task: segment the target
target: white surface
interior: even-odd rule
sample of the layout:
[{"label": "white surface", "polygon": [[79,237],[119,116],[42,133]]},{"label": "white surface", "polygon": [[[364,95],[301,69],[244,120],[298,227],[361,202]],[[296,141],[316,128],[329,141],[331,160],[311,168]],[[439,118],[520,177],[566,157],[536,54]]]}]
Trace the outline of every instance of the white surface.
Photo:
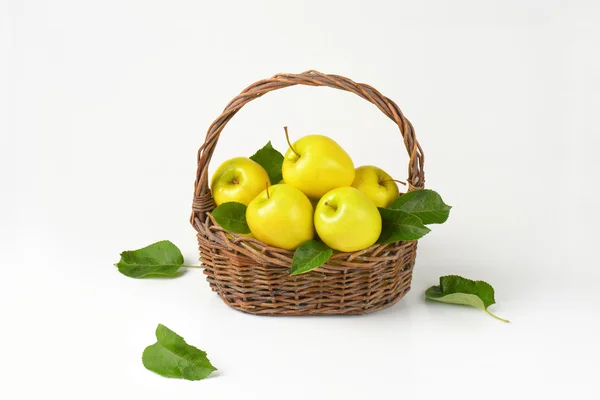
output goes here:
[{"label": "white surface", "polygon": [[[599,8],[596,2],[528,1],[381,2],[185,1],[62,1],[2,1],[0,8],[1,75],[1,221],[0,336],[3,346],[0,368],[0,398],[122,399],[258,399],[491,398],[597,398],[600,321],[597,202],[599,130],[596,110],[600,107]],[[412,290],[397,306],[369,316],[326,318],[260,318],[229,310],[209,288],[199,270],[173,280],[131,280],[119,274],[113,266],[121,250],[138,248],[157,240],[170,239],[182,249],[189,264],[197,259],[194,231],[188,223],[197,150],[209,125],[230,99],[249,84],[278,72],[299,72],[309,69],[340,74],[372,85],[396,101],[414,125],[426,156],[426,183],[454,206],[450,219],[421,241]],[[288,124],[292,137],[317,132],[336,138],[360,164],[375,163],[399,179],[406,178],[407,159],[397,129],[375,107],[352,95],[330,89],[290,88],[265,96],[243,109],[225,129],[211,168],[228,157],[251,154],[270,138],[279,149],[284,149],[283,125]],[[140,360],[143,347],[154,342],[154,330],[159,321],[182,335],[192,344],[206,350],[220,372],[198,383],[162,378],[144,369]],[[423,291],[449,272],[488,281],[495,286],[497,303],[491,310],[513,322],[506,325],[474,309],[423,302]]]}]

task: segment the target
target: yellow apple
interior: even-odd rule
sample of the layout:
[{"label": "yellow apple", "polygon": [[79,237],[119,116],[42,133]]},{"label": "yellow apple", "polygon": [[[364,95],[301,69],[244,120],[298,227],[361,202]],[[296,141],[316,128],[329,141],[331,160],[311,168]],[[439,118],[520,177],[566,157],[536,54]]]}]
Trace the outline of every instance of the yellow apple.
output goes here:
[{"label": "yellow apple", "polygon": [[219,166],[213,175],[211,182],[211,192],[217,206],[226,202],[236,202],[248,205],[270,182],[268,175],[264,168],[256,162],[246,157],[237,157],[226,161]]},{"label": "yellow apple", "polygon": [[317,234],[324,243],[332,249],[344,252],[352,252],[364,249],[374,244],[380,236],[382,225],[381,217],[377,208],[374,204],[364,193],[353,187],[342,187],[331,190],[322,197],[317,206],[314,217],[314,222]]},{"label": "yellow apple", "polygon": [[318,199],[334,188],[351,185],[354,179],[355,173],[353,162],[349,156],[338,143],[328,137],[320,135],[308,135],[297,140],[287,151],[283,161],[282,174],[285,182],[299,189],[310,198]]},{"label": "yellow apple", "polygon": [[290,250],[294,249],[304,242],[314,238],[313,208],[310,201],[299,189],[287,184],[278,184],[269,187],[256,196],[249,204],[246,211],[247,224],[255,238],[272,246]]},{"label": "yellow apple", "polygon": [[391,204],[399,195],[398,186],[391,176],[381,169],[377,167],[369,165],[356,168],[354,181],[351,185],[364,193],[378,207],[384,208]]}]

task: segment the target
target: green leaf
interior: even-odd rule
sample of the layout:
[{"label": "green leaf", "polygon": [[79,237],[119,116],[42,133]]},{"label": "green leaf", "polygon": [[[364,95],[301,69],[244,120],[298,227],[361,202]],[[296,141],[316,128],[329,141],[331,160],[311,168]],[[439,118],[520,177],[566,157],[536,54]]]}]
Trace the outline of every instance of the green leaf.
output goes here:
[{"label": "green leaf", "polygon": [[495,303],[494,290],[492,286],[486,282],[482,281],[475,281],[455,275],[448,275],[440,278],[441,291],[446,294],[463,293],[469,293],[477,296],[483,301],[485,309]]},{"label": "green leaf", "polygon": [[299,275],[308,272],[325,264],[333,254],[333,250],[329,248],[321,242],[315,240],[311,240],[301,244],[294,252],[291,269],[291,275]]},{"label": "green leaf", "polygon": [[180,378],[191,380],[200,380],[205,378],[216,370],[207,357],[206,352],[187,344],[183,338],[160,323],[156,330],[157,343],[148,346],[144,351],[142,357],[143,364],[147,369],[165,377]]},{"label": "green leaf", "polygon": [[430,232],[430,229],[423,225],[423,224],[419,218],[407,212],[382,208],[378,208],[382,219],[382,231],[378,240],[377,243],[384,244],[400,241],[409,241],[418,239]]},{"label": "green leaf", "polygon": [[222,227],[227,230],[234,233],[247,234],[251,232],[247,224],[246,217],[246,206],[243,204],[235,202],[226,202],[215,208],[211,213],[216,222]]},{"label": "green leaf", "polygon": [[272,147],[271,140],[264,147],[259,150],[252,156],[249,158],[261,165],[266,171],[272,184],[276,184],[282,180],[282,167],[284,156],[278,151]]},{"label": "green leaf", "polygon": [[438,286],[434,286],[426,291],[426,295],[429,299],[441,302],[452,304],[467,305],[485,311],[486,309],[482,300],[477,296],[473,294],[457,293],[450,294],[446,295],[442,294]]},{"label": "green leaf", "polygon": [[392,204],[387,208],[408,212],[420,218],[424,224],[440,224],[445,222],[448,218],[451,206],[445,204],[440,195],[432,190],[425,189],[421,190],[417,190],[406,193],[396,198]]},{"label": "green leaf", "polygon": [[135,278],[139,278],[151,276],[175,276],[185,260],[179,248],[169,241],[160,241],[146,247],[136,250],[122,252],[120,261],[116,265],[121,273],[129,277]]},{"label": "green leaf", "polygon": [[454,275],[440,277],[440,286],[433,286],[426,290],[425,295],[427,299],[445,303],[464,305],[470,306],[479,309],[504,322],[510,322],[497,316],[489,312],[488,307],[495,303],[494,290],[491,285],[483,281],[475,281]]}]

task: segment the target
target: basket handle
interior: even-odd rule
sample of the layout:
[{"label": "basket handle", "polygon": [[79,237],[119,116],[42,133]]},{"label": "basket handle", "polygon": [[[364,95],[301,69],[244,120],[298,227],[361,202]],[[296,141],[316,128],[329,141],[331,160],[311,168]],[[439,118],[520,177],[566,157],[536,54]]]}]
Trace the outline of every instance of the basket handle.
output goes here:
[{"label": "basket handle", "polygon": [[423,170],[424,156],[422,149],[415,136],[414,128],[395,103],[367,84],[357,83],[343,76],[325,74],[312,70],[298,74],[279,73],[270,78],[258,81],[246,88],[227,105],[220,116],[211,124],[207,132],[204,144],[200,148],[198,152],[198,163],[194,191],[192,222],[198,217],[203,221],[206,213],[214,209],[214,202],[208,186],[208,166],[222,130],[233,116],[247,103],[271,91],[295,85],[320,86],[326,86],[351,92],[376,105],[383,113],[397,124],[403,137],[405,146],[410,157],[408,168],[408,190],[422,189],[424,185],[424,174]]}]

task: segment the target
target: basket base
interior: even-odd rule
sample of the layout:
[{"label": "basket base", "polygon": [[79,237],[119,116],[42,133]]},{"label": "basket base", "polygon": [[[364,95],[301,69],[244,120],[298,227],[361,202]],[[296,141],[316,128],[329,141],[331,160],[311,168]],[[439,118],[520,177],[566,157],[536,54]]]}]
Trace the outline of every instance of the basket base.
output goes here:
[{"label": "basket base", "polygon": [[386,309],[398,303],[410,290],[410,286],[407,286],[387,302],[374,307],[363,309],[345,309],[341,310],[329,309],[323,309],[323,310],[307,307],[305,309],[299,308],[282,311],[280,310],[258,309],[254,307],[249,307],[244,304],[229,301],[225,298],[219,295],[221,299],[225,304],[234,309],[241,312],[254,315],[277,317],[286,316],[315,316],[348,315],[363,315],[372,313]]}]

